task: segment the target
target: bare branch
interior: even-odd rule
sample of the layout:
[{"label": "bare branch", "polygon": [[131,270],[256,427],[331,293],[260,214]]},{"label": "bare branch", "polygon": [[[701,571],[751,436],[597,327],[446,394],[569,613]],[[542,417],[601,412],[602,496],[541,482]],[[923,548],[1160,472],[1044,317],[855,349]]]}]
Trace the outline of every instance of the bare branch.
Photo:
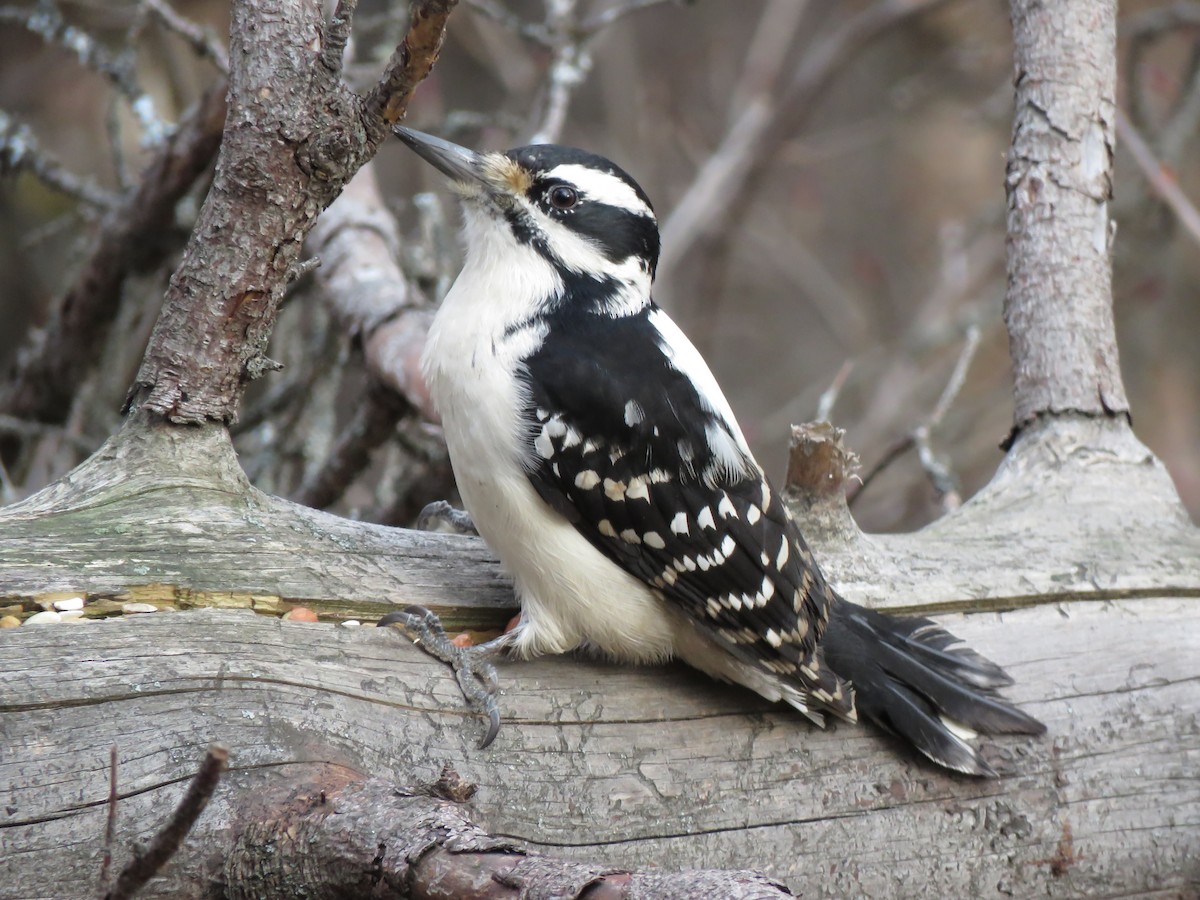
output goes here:
[{"label": "bare branch", "polygon": [[229,750],[215,743],[209,749],[197,772],[167,825],[157,834],[147,851],[138,855],[123,869],[111,891],[106,894],[106,900],[124,900],[131,897],[147,883],[178,850],[189,832],[210,800],[228,763]]},{"label": "bare branch", "polygon": [[525,39],[546,47],[552,47],[554,42],[550,31],[543,23],[530,23],[523,20],[497,0],[465,0],[465,4],[469,9],[482,15]]},{"label": "bare branch", "polygon": [[380,117],[387,126],[398,123],[403,117],[413,90],[427,75],[436,61],[444,39],[446,21],[450,13],[457,4],[457,0],[421,0],[413,9],[411,24],[404,40],[392,55],[379,82],[367,97],[365,106],[370,114]]},{"label": "bare branch", "polygon": [[369,464],[372,452],[392,436],[400,419],[409,408],[401,396],[393,392],[378,389],[368,392],[361,400],[350,422],[339,430],[336,442],[320,469],[304,482],[293,498],[297,502],[316,508],[326,508],[338,500],[353,481]]},{"label": "bare branch", "polygon": [[1118,139],[1126,147],[1154,193],[1172,212],[1193,240],[1200,244],[1200,212],[1181,189],[1173,171],[1157,159],[1150,147],[1124,112],[1118,107],[1116,114],[1116,132]]},{"label": "bare branch", "polygon": [[548,76],[547,98],[541,121],[528,143],[533,144],[555,142],[560,138],[571,98],[577,86],[583,83],[592,66],[591,41],[578,35],[577,0],[547,0],[548,24],[553,42],[554,53]]},{"label": "bare branch", "polygon": [[784,136],[795,131],[811,107],[811,102],[839,71],[856,60],[860,48],[901,22],[944,3],[949,0],[879,0],[835,26],[826,34],[817,36],[799,62],[788,84],[777,91],[764,91],[748,99],[745,108],[732,121],[721,142],[702,167],[661,228],[664,253],[658,267],[658,282],[667,282],[691,249],[720,223],[730,220],[729,212],[740,200],[760,163],[774,152]]},{"label": "bare branch", "polygon": [[932,449],[931,435],[941,423],[962,388],[980,341],[980,329],[973,324],[966,329],[965,342],[946,385],[930,415],[889,447],[878,462],[861,477],[857,486],[848,492],[847,503],[852,505],[872,481],[910,449],[916,448],[919,461],[942,503],[944,511],[950,511],[962,504],[958,480],[949,464]]},{"label": "bare branch", "polygon": [[973,324],[966,329],[965,343],[949,379],[936,405],[927,422],[928,427],[936,427],[940,425],[949,408],[961,390],[979,345],[981,334],[979,327]]},{"label": "bare branch", "polygon": [[48,422],[62,421],[70,408],[71,402],[95,355],[87,350],[102,336],[118,311],[121,285],[130,273],[155,266],[169,247],[161,240],[173,219],[175,205],[216,156],[225,116],[225,83],[216,84],[189,112],[149,166],[139,187],[105,217],[88,258],[57,306],[64,314],[55,316],[47,332],[23,354],[15,377],[0,394],[0,410],[17,418]]},{"label": "bare branch", "polygon": [[358,0],[339,0],[336,7],[324,30],[319,60],[322,66],[334,79],[340,78],[344,64],[345,49],[349,39]]},{"label": "bare branch", "polygon": [[[293,893],[298,883],[287,874],[302,871],[305,885],[322,896],[404,895],[416,898],[453,897],[463,900],[495,900],[535,896],[584,897],[604,900],[631,897],[655,900],[720,897],[735,900],[764,900],[793,896],[785,887],[758,873],[746,871],[690,870],[680,872],[632,871],[595,863],[582,863],[522,850],[508,838],[489,835],[470,820],[462,806],[442,798],[469,795],[474,787],[445,766],[437,783],[398,789],[392,779],[376,778],[320,790],[321,801],[298,811],[294,802],[285,806],[286,812],[253,823],[241,830],[225,860],[225,872],[235,879],[252,872],[258,895]],[[273,862],[269,868],[260,864],[266,853]]]},{"label": "bare branch", "polygon": [[33,10],[10,7],[0,7],[0,20],[21,25],[47,42],[61,47],[73,53],[82,65],[105,76],[129,102],[132,110],[143,129],[143,143],[147,146],[154,146],[161,142],[169,132],[167,125],[158,115],[152,98],[141,89],[136,77],[135,60],[132,52],[115,56],[86,32],[69,24],[64,20],[55,0],[41,0]]},{"label": "bare branch", "polygon": [[[604,10],[583,21],[580,29],[587,34],[593,34],[602,30],[631,14],[657,6],[669,4],[679,5],[680,0],[626,0],[626,2]],[[807,0],[789,0],[802,6]]]},{"label": "bare branch", "polygon": [[224,45],[207,29],[180,15],[164,0],[141,0],[143,7],[167,30],[184,39],[198,55],[211,61],[222,74],[228,75],[229,69],[228,53]]},{"label": "bare branch", "polygon": [[8,113],[0,109],[0,177],[11,176],[22,171],[29,172],[51,187],[88,205],[101,210],[111,209],[117,202],[116,196],[88,179],[82,178],[69,171],[39,146],[37,139],[28,127],[17,123]]},{"label": "bare branch", "polygon": [[839,369],[830,385],[820,396],[814,421],[819,422],[830,422],[833,409],[842,389],[854,367],[854,360],[846,360]]}]

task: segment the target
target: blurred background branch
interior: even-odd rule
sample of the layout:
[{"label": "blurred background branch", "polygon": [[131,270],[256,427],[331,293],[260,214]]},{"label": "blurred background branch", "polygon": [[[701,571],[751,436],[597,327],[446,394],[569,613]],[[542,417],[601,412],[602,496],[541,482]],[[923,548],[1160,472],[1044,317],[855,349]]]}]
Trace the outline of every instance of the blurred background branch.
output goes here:
[{"label": "blurred background branch", "polygon": [[[412,103],[410,124],[485,148],[550,139],[596,149],[628,168],[656,201],[666,242],[658,294],[709,356],[764,464],[782,471],[791,421],[808,420],[833,382],[832,417],[862,457],[869,488],[855,495],[855,515],[867,531],[911,529],[931,520],[991,477],[1011,418],[1011,378],[1002,323],[1004,202],[1002,179],[1011,103],[1011,62],[1005,6],[988,0],[860,0],[837,4],[782,0],[706,4],[643,0],[464,0],[435,72]],[[211,124],[227,60],[228,0],[17,1],[0,8],[0,318],[2,500],[25,497],[75,464],[110,433],[211,175],[213,145],[138,228],[129,227],[129,203],[145,209],[149,181],[201,109]],[[250,387],[235,434],[245,468],[263,489],[377,521],[409,525],[422,499],[454,496],[443,449],[412,382],[387,385],[405,404],[367,402],[393,354],[412,361],[426,307],[444,292],[457,264],[454,205],[406,154],[385,148],[373,164],[378,200],[366,218],[384,238],[374,256],[402,296],[393,312],[353,314],[361,285],[336,285],[324,267],[293,282],[267,353],[286,368]],[[1120,25],[1122,121],[1118,140],[1116,312],[1126,383],[1140,436],[1169,467],[1194,517],[1200,512],[1200,363],[1190,338],[1199,330],[1194,196],[1200,186],[1200,4],[1126,0]],[[407,3],[360,0],[346,73],[366,92],[408,25]],[[324,245],[306,249],[332,266],[337,254]],[[105,267],[105,294],[96,293],[96,266]]]}]

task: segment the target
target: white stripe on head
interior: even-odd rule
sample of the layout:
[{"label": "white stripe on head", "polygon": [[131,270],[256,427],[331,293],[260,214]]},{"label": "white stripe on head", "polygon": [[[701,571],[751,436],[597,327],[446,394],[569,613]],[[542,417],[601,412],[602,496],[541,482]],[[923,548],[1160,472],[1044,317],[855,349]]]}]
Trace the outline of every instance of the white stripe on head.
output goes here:
[{"label": "white stripe on head", "polygon": [[634,214],[644,216],[653,220],[655,215],[649,206],[625,180],[612,173],[578,164],[562,164],[547,172],[543,177],[563,180],[577,187],[586,198],[595,202],[622,209]]}]

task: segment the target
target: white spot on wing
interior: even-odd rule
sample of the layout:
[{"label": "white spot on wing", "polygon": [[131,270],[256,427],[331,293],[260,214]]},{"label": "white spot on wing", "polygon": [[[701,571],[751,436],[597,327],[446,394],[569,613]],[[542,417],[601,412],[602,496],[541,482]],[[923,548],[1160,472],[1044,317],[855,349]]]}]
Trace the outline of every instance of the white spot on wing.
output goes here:
[{"label": "white spot on wing", "polygon": [[544,459],[550,459],[554,454],[554,450],[552,442],[545,429],[534,439],[534,447],[538,454]]},{"label": "white spot on wing", "polygon": [[575,479],[575,485],[582,490],[590,490],[596,487],[600,483],[600,478],[597,472],[593,470],[586,470],[579,473]]},{"label": "white spot on wing", "polygon": [[715,529],[715,523],[711,507],[705,505],[695,519],[701,528]]},{"label": "white spot on wing", "polygon": [[657,549],[665,549],[665,541],[657,532],[651,531],[645,533],[642,537],[643,542],[648,546]]},{"label": "white spot on wing", "polygon": [[755,506],[751,505],[747,510],[746,517],[747,522],[752,525],[758,522],[761,516],[759,509]]},{"label": "white spot on wing", "polygon": [[632,544],[639,544],[643,541],[634,529],[625,529],[620,533],[620,537],[626,542]]},{"label": "white spot on wing", "polygon": [[610,499],[616,501],[622,501],[625,499],[626,485],[624,481],[615,481],[606,477],[603,482],[605,495]]},{"label": "white spot on wing", "polygon": [[736,508],[729,497],[727,493],[723,493],[722,498],[718,504],[717,511],[724,517],[729,518],[738,516]]},{"label": "white spot on wing", "polygon": [[576,428],[568,426],[561,445],[564,450],[578,445],[582,441],[582,436]]},{"label": "white spot on wing", "polygon": [[769,575],[764,577],[759,594],[763,601],[757,605],[762,606],[774,595],[776,589],[774,584]]},{"label": "white spot on wing", "polygon": [[644,411],[636,400],[630,400],[626,402],[624,409],[624,420],[627,426],[632,427],[644,421]]},{"label": "white spot on wing", "polygon": [[670,524],[671,531],[676,534],[684,535],[689,533],[689,526],[686,513],[679,511],[673,518]]},{"label": "white spot on wing", "polygon": [[789,552],[790,542],[785,532],[781,537],[780,548],[777,555],[775,563],[777,569],[782,570],[784,567],[789,557]]},{"label": "white spot on wing", "polygon": [[650,502],[647,484],[647,480],[645,476],[635,476],[630,479],[628,488],[626,492],[626,497],[631,500],[640,499]]}]

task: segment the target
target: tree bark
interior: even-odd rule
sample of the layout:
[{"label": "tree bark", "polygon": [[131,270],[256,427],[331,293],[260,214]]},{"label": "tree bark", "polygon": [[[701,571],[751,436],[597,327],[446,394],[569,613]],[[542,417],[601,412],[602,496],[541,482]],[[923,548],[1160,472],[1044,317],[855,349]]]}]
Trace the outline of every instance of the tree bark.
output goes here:
[{"label": "tree bark", "polygon": [[233,6],[229,111],[214,181],[181,264],[170,281],[162,312],[126,407],[145,409],[178,424],[234,421],[244,385],[277,366],[263,355],[284,290],[296,272],[303,241],[317,217],[387,136],[388,128],[402,116],[415,85],[426,76],[439,51],[447,17],[456,0],[425,0],[415,6],[412,27],[375,89],[362,99],[341,81],[341,64],[354,3],[338,4],[338,15],[325,23],[317,0],[290,0],[280,3],[239,0]]},{"label": "tree bark", "polygon": [[1014,365],[1014,437],[1041,415],[1060,414],[1127,418],[1129,409],[1120,373],[1112,310],[1111,244],[1114,230],[1109,217],[1115,136],[1116,0],[1065,0],[1051,4],[1035,0],[1012,0],[1015,59],[1016,108],[1006,184],[1008,203],[1008,288],[1004,310]]},{"label": "tree bark", "polygon": [[175,205],[209,166],[217,153],[226,112],[224,81],[212,86],[184,118],[148,168],[136,190],[102,221],[92,249],[78,276],[63,297],[46,332],[22,355],[15,378],[0,393],[0,410],[11,416],[47,422],[61,422],[66,418],[80,384],[97,357],[97,352],[119,307],[122,283],[131,272],[145,271],[160,263],[164,246],[163,237],[173,223]]}]

